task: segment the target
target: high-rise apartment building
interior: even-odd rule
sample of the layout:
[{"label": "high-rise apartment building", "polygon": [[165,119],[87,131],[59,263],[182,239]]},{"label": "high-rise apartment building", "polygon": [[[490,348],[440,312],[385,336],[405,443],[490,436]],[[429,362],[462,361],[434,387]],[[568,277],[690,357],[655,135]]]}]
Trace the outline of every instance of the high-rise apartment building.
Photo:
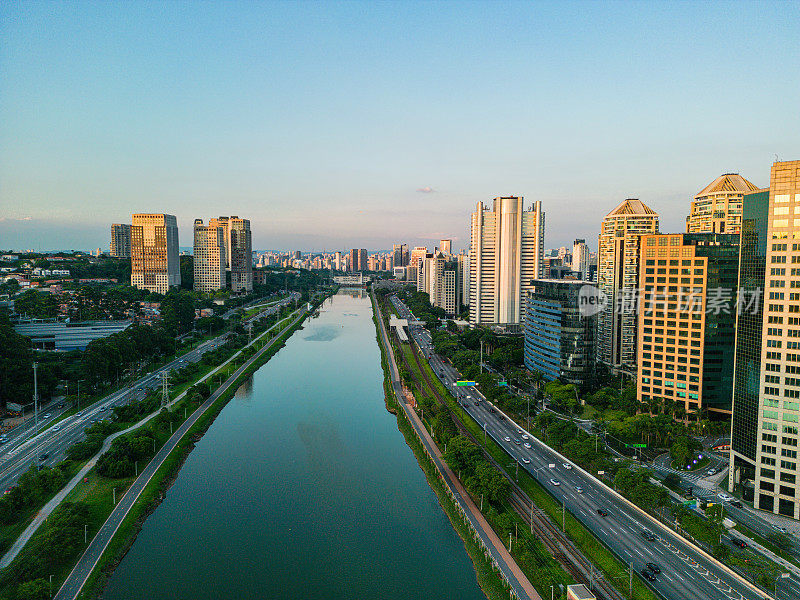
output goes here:
[{"label": "high-rise apartment building", "polygon": [[[734,333],[739,255],[739,235],[703,233],[699,234],[654,234],[641,236],[638,326],[638,348],[637,399],[657,412],[668,407],[676,417],[688,421],[707,417],[717,420],[730,417],[733,385]],[[676,413],[670,409],[678,405],[682,409]]]},{"label": "high-rise apartment building", "polygon": [[580,293],[584,282],[576,280],[538,280],[533,280],[528,296],[525,320],[524,361],[527,369],[540,372],[546,380],[551,381],[560,378],[566,382],[584,387],[593,377],[595,372],[594,339],[596,328],[595,315],[581,314]]},{"label": "high-rise apartment building", "polygon": [[457,302],[459,312],[469,303],[470,283],[470,271],[469,254],[461,250],[457,258],[458,264],[458,280],[460,289],[459,290]]},{"label": "high-rise apartment building", "polygon": [[458,263],[454,261],[448,261],[447,257],[441,252],[437,252],[434,256],[427,257],[419,261],[420,267],[417,281],[418,283],[417,290],[427,293],[431,304],[444,310],[448,315],[453,316],[457,314],[458,304]]},{"label": "high-rise apartment building", "polygon": [[170,288],[179,286],[181,282],[179,260],[177,217],[166,214],[133,214],[132,219],[131,230],[131,286],[166,295]]},{"label": "high-rise apartment building", "polygon": [[636,372],[637,330],[637,313],[636,300],[638,296],[640,249],[640,235],[658,233],[659,215],[638,199],[627,199],[621,203],[605,217],[602,223],[598,244],[598,287],[605,298],[605,305],[598,315],[597,348],[597,360],[617,372],[624,372],[633,377]]},{"label": "high-rise apartment building", "polygon": [[589,251],[588,246],[585,242],[585,239],[576,239],[573,244],[572,261],[572,271],[579,274],[579,278],[582,280],[588,280],[589,262]]},{"label": "high-rise apartment building", "polygon": [[740,303],[737,329],[729,487],[742,486],[745,492],[752,490],[754,507],[797,519],[800,518],[800,469],[798,465],[800,414],[800,265],[800,242],[800,161],[777,162],[772,165],[768,200],[761,193],[744,197],[740,270],[740,285],[747,291],[759,292],[760,306],[751,297]]},{"label": "high-rise apartment building", "polygon": [[112,224],[111,229],[110,256],[117,258],[131,258],[131,225],[127,224]]},{"label": "high-rise apartment building", "polygon": [[218,226],[203,226],[203,219],[194,219],[194,243],[193,258],[194,290],[202,292],[213,292],[227,287],[226,282],[226,254],[227,250],[225,236],[223,228]]},{"label": "high-rise apartment building", "polygon": [[537,200],[529,210],[524,210],[523,197],[499,197],[494,199],[492,209],[486,208],[482,202],[478,203],[471,219],[471,241],[469,258],[470,276],[470,288],[469,299],[471,323],[519,327],[523,321],[528,291],[532,281],[541,275],[544,251],[544,214],[541,209],[541,203]]},{"label": "high-rise apartment building", "polygon": [[368,270],[367,255],[367,249],[351,249],[350,254],[350,262],[349,271],[363,271]]},{"label": "high-rise apartment building", "polygon": [[408,244],[394,244],[392,254],[392,261],[393,267],[407,266],[409,261],[409,257]]},{"label": "high-rise apartment building", "polygon": [[756,186],[738,174],[732,173],[726,173],[717,178],[696,195],[692,201],[690,215],[686,217],[686,232],[691,233],[699,233],[706,232],[739,234],[741,229],[742,215],[742,201],[743,195],[759,190]]},{"label": "high-rise apartment building", "polygon": [[452,254],[451,250],[452,250],[452,239],[441,239],[440,242],[439,250],[443,253],[448,256]]},{"label": "high-rise apartment building", "polygon": [[230,275],[230,287],[233,292],[251,292],[253,288],[252,259],[252,240],[249,220],[240,218],[236,216],[223,216],[210,219],[208,227],[212,228],[221,227],[224,234],[226,249],[226,270]]}]

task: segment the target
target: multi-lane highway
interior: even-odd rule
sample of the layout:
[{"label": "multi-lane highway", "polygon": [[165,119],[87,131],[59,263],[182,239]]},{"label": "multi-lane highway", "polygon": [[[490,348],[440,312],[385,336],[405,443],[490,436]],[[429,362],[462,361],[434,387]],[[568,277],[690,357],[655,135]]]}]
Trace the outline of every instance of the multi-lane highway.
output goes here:
[{"label": "multi-lane highway", "polygon": [[[214,350],[226,342],[228,332],[200,345],[194,349],[140,378],[128,386],[86,407],[52,426],[47,426],[59,417],[65,409],[54,410],[48,419],[42,420],[46,412],[40,416],[38,433],[34,433],[34,427],[31,423],[7,433],[7,440],[0,448],[0,490],[4,491],[13,486],[22,474],[35,464],[52,465],[64,460],[67,448],[83,439],[85,429],[94,421],[101,420],[111,414],[113,407],[126,404],[134,399],[142,399],[149,389],[157,388],[161,383],[162,374],[199,361],[204,353]],[[264,311],[254,315],[251,319],[260,318],[271,314],[300,296],[296,292],[266,307]],[[229,310],[224,316],[228,319],[234,312]]]},{"label": "multi-lane highway", "polygon": [[[657,565],[661,572],[655,575],[655,581],[646,581],[653,589],[669,600],[689,599],[696,600],[761,600],[767,596],[746,584],[666,527],[650,518],[624,500],[593,476],[576,466],[514,423],[473,388],[456,387],[455,383],[459,378],[458,372],[434,353],[429,332],[412,324],[410,333],[429,361],[436,375],[450,390],[474,420],[524,469],[537,479],[571,513],[638,574],[650,563]],[[391,298],[401,317],[413,320],[413,316],[398,298]],[[623,587],[628,583],[629,573],[621,572],[616,574]]]}]

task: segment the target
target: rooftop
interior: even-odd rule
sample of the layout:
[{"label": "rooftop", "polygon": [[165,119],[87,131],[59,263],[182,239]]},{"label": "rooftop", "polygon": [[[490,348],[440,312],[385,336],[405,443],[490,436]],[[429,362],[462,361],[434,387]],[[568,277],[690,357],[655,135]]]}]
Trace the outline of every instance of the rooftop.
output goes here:
[{"label": "rooftop", "polygon": [[615,216],[638,215],[657,215],[657,213],[647,206],[639,199],[626,199],[608,214],[607,217]]},{"label": "rooftop", "polygon": [[746,193],[758,191],[760,188],[737,173],[727,173],[718,177],[697,194],[694,199],[709,195],[729,192],[734,193]]}]

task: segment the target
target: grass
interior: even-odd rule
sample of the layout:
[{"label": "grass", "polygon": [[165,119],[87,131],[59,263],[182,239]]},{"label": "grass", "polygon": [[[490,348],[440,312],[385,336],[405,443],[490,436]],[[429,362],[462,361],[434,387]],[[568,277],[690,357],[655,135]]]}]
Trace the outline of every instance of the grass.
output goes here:
[{"label": "grass", "polygon": [[782,558],[799,567],[800,567],[800,562],[792,555],[784,550],[780,549],[771,542],[765,538],[742,525],[737,523],[735,527],[735,530]]},{"label": "grass", "polygon": [[685,469],[683,464],[682,465],[676,461],[672,461],[671,466],[673,468],[683,472],[694,472],[702,469],[707,466],[710,462],[710,457],[706,456],[699,460],[696,464],[692,464],[689,469]]},{"label": "grass", "polygon": [[[620,579],[624,577],[627,584],[627,566],[621,561],[587,529],[567,511],[566,520],[566,533],[576,546],[602,570],[606,578],[627,595],[627,586],[620,586]],[[434,374],[428,363],[422,359],[422,367],[445,400],[452,414],[458,418],[487,452],[498,464],[503,465],[514,459],[489,437],[484,441],[482,425],[478,424],[456,401]],[[520,475],[519,484],[537,506],[543,509],[554,522],[561,523],[561,505],[524,470]],[[659,598],[636,576],[633,583],[633,600],[655,600]],[[411,360],[409,364],[413,370],[417,370],[417,365]]]}]

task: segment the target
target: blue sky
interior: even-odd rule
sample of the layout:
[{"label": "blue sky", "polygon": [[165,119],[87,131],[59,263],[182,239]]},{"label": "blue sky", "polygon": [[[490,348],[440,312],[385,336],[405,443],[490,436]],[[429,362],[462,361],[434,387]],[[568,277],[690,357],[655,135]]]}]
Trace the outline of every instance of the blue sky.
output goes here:
[{"label": "blue sky", "polygon": [[131,212],[166,212],[178,215],[182,245],[191,245],[191,220],[230,213],[251,218],[255,248],[337,249],[354,247],[386,248],[394,241],[431,244],[440,237],[453,237],[456,249],[467,246],[469,215],[478,201],[511,194],[542,201],[547,215],[547,247],[556,247],[583,236],[595,250],[600,219],[625,197],[638,197],[661,214],[662,231],[681,231],[691,197],[722,172],[739,172],[759,186],[767,186],[771,161],[800,159],[800,3],[611,3],[391,2],[57,3],[7,2],[0,5],[0,248],[107,248],[111,222],[129,222]]}]

